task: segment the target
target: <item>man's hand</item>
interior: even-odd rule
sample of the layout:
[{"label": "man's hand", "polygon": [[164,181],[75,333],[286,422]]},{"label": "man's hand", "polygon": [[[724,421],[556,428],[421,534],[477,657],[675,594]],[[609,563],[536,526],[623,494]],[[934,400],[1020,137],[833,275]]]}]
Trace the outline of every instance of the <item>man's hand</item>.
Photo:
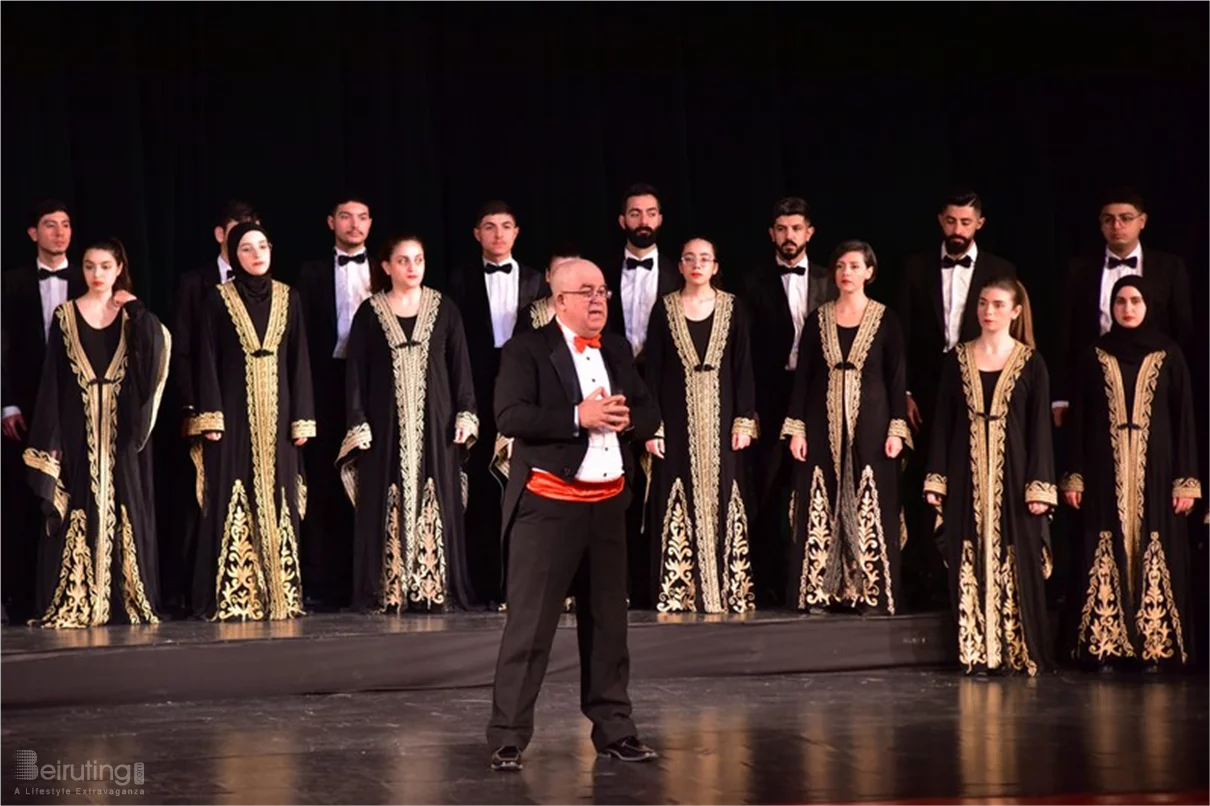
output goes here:
[{"label": "man's hand", "polygon": [[605,396],[604,387],[598,387],[581,402],[578,407],[580,427],[590,430],[604,430],[618,432],[625,430],[630,425],[629,409],[625,404],[626,397],[622,395]]},{"label": "man's hand", "polygon": [[1061,428],[1069,408],[1067,404],[1054,406],[1052,408],[1052,417],[1055,428]]},{"label": "man's hand", "polygon": [[22,414],[18,412],[2,420],[2,430],[5,438],[15,441],[20,441],[24,436],[26,429],[26,425]]},{"label": "man's hand", "polygon": [[906,395],[907,420],[913,431],[919,431],[923,421],[918,405],[911,394]]}]

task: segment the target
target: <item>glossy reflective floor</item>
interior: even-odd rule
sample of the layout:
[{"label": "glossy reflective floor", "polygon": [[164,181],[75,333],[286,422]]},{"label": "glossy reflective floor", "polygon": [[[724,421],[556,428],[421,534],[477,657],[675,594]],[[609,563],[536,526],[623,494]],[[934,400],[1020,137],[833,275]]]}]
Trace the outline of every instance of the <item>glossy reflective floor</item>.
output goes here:
[{"label": "glossy reflective floor", "polygon": [[[640,803],[941,802],[1207,802],[1207,687],[1205,677],[1138,678],[1062,675],[1032,681],[1018,678],[969,679],[952,670],[892,670],[877,672],[638,682],[631,689],[641,735],[664,754],[655,765],[627,765],[595,758],[574,684],[547,685],[538,704],[538,732],[519,775],[490,773],[482,732],[490,704],[490,689],[480,689],[62,709],[7,710],[2,717],[4,801],[50,803]],[[13,758],[18,750],[35,750],[39,764],[145,763],[143,796],[36,797],[14,778]]]}]

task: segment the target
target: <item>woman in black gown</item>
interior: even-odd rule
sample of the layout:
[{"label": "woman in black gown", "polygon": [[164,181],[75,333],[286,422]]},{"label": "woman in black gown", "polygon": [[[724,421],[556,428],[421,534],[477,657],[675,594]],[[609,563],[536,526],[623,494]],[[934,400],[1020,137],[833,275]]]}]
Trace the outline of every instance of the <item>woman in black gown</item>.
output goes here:
[{"label": "woman in black gown", "polygon": [[424,246],[418,237],[400,236],[389,239],[371,276],[374,295],[359,308],[351,326],[346,383],[348,427],[338,461],[347,493],[356,508],[354,543],[354,606],[366,611],[468,609],[475,606],[467,563],[464,519],[467,489],[462,467],[479,430],[470,362],[460,312],[449,297],[422,285],[425,275]]},{"label": "woman in black gown", "polygon": [[819,607],[895,614],[901,550],[904,536],[899,494],[900,457],[911,436],[906,423],[906,368],[902,330],[892,310],[866,296],[865,287],[875,276],[878,261],[870,245],[860,241],[848,241],[836,248],[831,264],[840,293],[837,300],[823,304],[804,321],[790,405],[781,435],[790,437],[790,452],[797,461],[793,513],[794,550],[788,597],[801,611]]},{"label": "woman in black gown", "polygon": [[1023,286],[1014,278],[999,278],[980,288],[977,305],[982,332],[978,339],[958,345],[943,367],[924,489],[926,500],[942,515],[944,542],[958,631],[958,660],[969,673],[993,671],[1025,672],[1031,676],[1052,666],[1044,584],[1051,567],[1047,520],[1057,501],[1051,434],[1048,372],[1041,355],[1034,350],[1028,297]]},{"label": "woman in black gown", "polygon": [[190,420],[190,435],[206,439],[201,483],[204,505],[194,586],[198,614],[218,620],[279,620],[304,615],[297,535],[307,507],[300,448],[316,433],[310,370],[301,302],[296,291],[271,278],[271,245],[262,226],[249,222],[236,225],[227,236],[235,278],[209,290],[204,306],[197,367],[198,413]]},{"label": "woman in black gown", "polygon": [[40,540],[36,587],[39,617],[31,624],[54,628],[80,628],[116,622],[158,623],[158,567],[151,450],[147,447],[168,372],[171,338],[162,323],[133,296],[130,270],[123,244],[112,238],[91,246],[84,254],[83,270],[88,289],[84,295],[58,306],[49,335],[37,402],[24,459],[33,488],[42,501],[46,528]]},{"label": "woman in black gown", "polygon": [[713,281],[719,270],[714,244],[704,239],[692,239],[683,246],[680,266],[684,287],[655,303],[647,337],[647,376],[663,417],[659,433],[645,444],[651,460],[647,528],[651,530],[653,599],[659,612],[745,612],[755,609],[751,570],[747,508],[741,482],[741,453],[757,435],[755,396],[745,312],[735,295],[714,288]]},{"label": "woman in black gown", "polygon": [[1161,665],[1182,666],[1193,660],[1187,523],[1183,520],[1202,493],[1197,471],[1196,434],[1189,369],[1178,345],[1149,323],[1147,309],[1150,283],[1142,276],[1127,276],[1117,281],[1111,293],[1113,325],[1078,363],[1069,440],[1069,465],[1061,484],[1066,502],[1081,512],[1084,553],[1080,561],[1086,586],[1080,593],[1081,614],[1074,653],[1079,660],[1094,665],[1143,665],[1148,671]]}]

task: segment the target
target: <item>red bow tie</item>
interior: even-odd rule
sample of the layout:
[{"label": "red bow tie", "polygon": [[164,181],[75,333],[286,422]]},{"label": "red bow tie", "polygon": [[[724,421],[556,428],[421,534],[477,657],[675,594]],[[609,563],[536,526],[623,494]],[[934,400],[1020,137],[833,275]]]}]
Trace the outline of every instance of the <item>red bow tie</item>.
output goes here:
[{"label": "red bow tie", "polygon": [[589,338],[584,338],[578,335],[574,337],[574,345],[577,353],[583,353],[587,347],[592,347],[600,350],[601,342],[599,335]]}]

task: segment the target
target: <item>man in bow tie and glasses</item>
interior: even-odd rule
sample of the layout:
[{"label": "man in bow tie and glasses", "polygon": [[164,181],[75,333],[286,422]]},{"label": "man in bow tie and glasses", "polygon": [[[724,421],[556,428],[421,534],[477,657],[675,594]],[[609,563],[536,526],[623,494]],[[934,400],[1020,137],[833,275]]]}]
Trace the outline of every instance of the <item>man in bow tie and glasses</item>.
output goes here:
[{"label": "man in bow tie and glasses", "polygon": [[[786,418],[803,323],[814,309],[838,296],[836,284],[828,267],[808,259],[808,246],[815,233],[811,211],[805,199],[787,196],[774,204],[768,232],[773,248],[772,259],[759,269],[746,274],[743,297],[751,316],[754,379],[757,392],[757,412],[763,433],[776,434]],[[751,462],[757,491],[752,533],[753,570],[758,607],[778,606],[784,598],[786,566],[790,556],[788,511],[793,467],[784,442],[774,438],[753,442]]]},{"label": "man in bow tie and glasses", "polygon": [[3,484],[3,588],[0,592],[14,621],[33,615],[33,582],[40,517],[38,501],[24,482],[25,472],[21,458],[39,386],[44,356],[56,306],[85,292],[82,270],[70,264],[67,256],[72,234],[72,220],[66,205],[59,200],[47,200],[37,204],[28,216],[27,235],[36,246],[36,263],[4,272],[2,285],[3,329],[2,384],[0,382],[3,472],[9,483]]},{"label": "man in bow tie and glasses", "polygon": [[1100,207],[1098,220],[1105,247],[1095,256],[1077,258],[1071,262],[1061,303],[1059,356],[1051,385],[1055,400],[1051,407],[1056,426],[1061,427],[1069,405],[1066,368],[1075,366],[1081,352],[1109,330],[1112,323],[1110,292],[1117,281],[1127,275],[1146,275],[1151,289],[1147,302],[1147,320],[1153,327],[1172,338],[1187,352],[1192,331],[1191,291],[1185,262],[1180,256],[1143,247],[1140,237],[1149,220],[1143,197],[1131,188],[1117,188],[1106,194]]},{"label": "man in bow tie and glasses", "polygon": [[335,242],[331,254],[302,265],[296,284],[303,304],[315,398],[316,434],[304,451],[308,490],[307,513],[302,525],[301,556],[305,593],[311,607],[341,608],[351,602],[353,565],[352,551],[353,511],[346,497],[334,461],[348,427],[345,410],[345,374],[349,333],[357,310],[371,295],[371,262],[366,243],[374,223],[368,198],[347,190],[335,198],[326,220]]},{"label": "man in bow tie and glasses", "polygon": [[[910,427],[916,432],[915,445],[928,445],[936,392],[939,386],[944,357],[959,344],[978,337],[981,332],[976,303],[980,289],[992,279],[1017,276],[1016,266],[978,246],[976,236],[986,223],[982,201],[977,193],[962,189],[943,198],[936,216],[943,240],[938,250],[908,257],[901,279],[897,311],[904,334],[908,366],[907,410]],[[940,553],[936,551],[933,536],[935,513],[925,505],[918,491],[923,488],[925,458],[922,451],[910,456],[905,478],[904,508],[909,540],[903,554],[905,593],[912,608],[944,607],[946,599],[946,579]]]},{"label": "man in bow tie and glasses", "polygon": [[450,293],[462,314],[480,420],[478,441],[472,446],[466,469],[468,485],[467,538],[472,582],[481,601],[503,604],[506,549],[500,545],[500,516],[501,486],[491,471],[497,431],[492,411],[492,397],[502,349],[518,329],[519,316],[546,291],[543,273],[517,261],[512,252],[521,229],[514,209],[505,201],[493,200],[483,204],[475,217],[472,233],[479,246],[479,258],[451,274]]}]

